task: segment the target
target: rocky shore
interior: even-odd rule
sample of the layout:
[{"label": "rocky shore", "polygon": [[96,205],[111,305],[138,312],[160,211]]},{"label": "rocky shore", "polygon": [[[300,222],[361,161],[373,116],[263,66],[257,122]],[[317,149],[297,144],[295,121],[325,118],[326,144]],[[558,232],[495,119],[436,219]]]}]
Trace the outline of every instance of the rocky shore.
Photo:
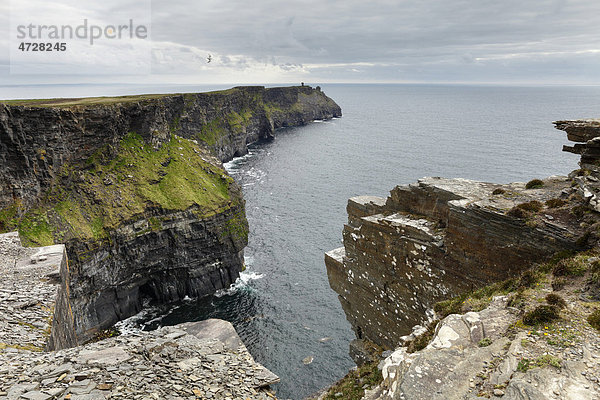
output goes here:
[{"label": "rocky shore", "polygon": [[51,322],[54,315],[56,297],[60,283],[59,271],[65,260],[65,247],[61,245],[38,248],[23,248],[16,232],[0,235],[0,398],[40,400],[55,399],[197,399],[266,399],[274,397],[267,387],[279,381],[278,377],[253,360],[230,323],[220,320],[210,320],[194,323],[187,323],[150,332],[141,332],[108,338],[81,346],[50,352],[44,350],[51,333]]}]

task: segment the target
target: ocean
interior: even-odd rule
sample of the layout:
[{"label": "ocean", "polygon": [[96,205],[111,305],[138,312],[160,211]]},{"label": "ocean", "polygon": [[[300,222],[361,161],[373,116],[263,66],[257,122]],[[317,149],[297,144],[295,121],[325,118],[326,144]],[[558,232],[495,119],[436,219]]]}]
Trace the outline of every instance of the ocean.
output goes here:
[{"label": "ocean", "polygon": [[[324,91],[342,107],[343,118],[278,131],[275,140],[253,144],[248,155],[226,164],[227,170],[243,187],[250,227],[249,245],[246,250],[247,270],[232,288],[209,298],[193,299],[165,307],[151,307],[126,325],[146,329],[215,317],[231,321],[255,358],[281,377],[281,383],[275,386],[279,398],[300,399],[339,379],[354,365],[348,355],[348,343],[354,336],[334,292],[329,288],[323,257],[324,252],[341,246],[341,230],[347,218],[345,208],[348,197],[366,194],[384,196],[396,185],[411,183],[424,176],[458,177],[503,183],[566,174],[577,167],[577,156],[561,152],[562,144],[567,143],[565,133],[553,129],[552,120],[600,117],[600,87],[518,87],[451,85],[366,85],[320,84]],[[67,97],[145,93],[189,92],[222,88],[227,86],[141,86],[96,85],[84,86],[0,87],[0,98],[33,97]],[[302,361],[312,356],[311,364]]]}]

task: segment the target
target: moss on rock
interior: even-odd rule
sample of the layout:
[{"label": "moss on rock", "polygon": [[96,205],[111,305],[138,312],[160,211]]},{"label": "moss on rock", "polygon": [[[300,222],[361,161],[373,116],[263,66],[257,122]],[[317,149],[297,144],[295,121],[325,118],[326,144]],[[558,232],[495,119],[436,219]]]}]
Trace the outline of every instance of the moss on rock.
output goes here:
[{"label": "moss on rock", "polygon": [[[160,230],[161,222],[150,214],[156,209],[171,211],[185,210],[193,207],[198,217],[209,216],[234,205],[239,199],[232,199],[230,192],[233,179],[210,160],[210,156],[194,142],[174,135],[158,149],[147,143],[137,134],[131,133],[122,138],[115,156],[106,161],[101,150],[85,162],[86,169],[64,168],[57,183],[45,196],[38,206],[26,212],[22,212],[17,204],[0,211],[0,223],[3,231],[18,229],[24,244],[41,246],[64,241],[74,237],[90,240],[101,240],[107,237],[109,231],[118,227],[126,221],[149,218],[150,230]],[[238,235],[247,235],[247,225],[240,222],[246,217],[241,214],[234,224]]]}]

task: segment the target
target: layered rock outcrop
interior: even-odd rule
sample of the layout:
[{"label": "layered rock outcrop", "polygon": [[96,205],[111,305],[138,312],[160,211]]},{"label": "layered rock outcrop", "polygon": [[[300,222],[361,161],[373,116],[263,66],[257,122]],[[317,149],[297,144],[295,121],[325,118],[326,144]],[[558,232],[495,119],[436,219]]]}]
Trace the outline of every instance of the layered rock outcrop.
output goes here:
[{"label": "layered rock outcrop", "polygon": [[[50,340],[50,349],[72,344],[60,327],[72,326],[77,343],[86,342],[99,331],[139,311],[145,300],[165,302],[211,294],[235,282],[243,266],[243,250],[247,243],[248,228],[241,189],[222,168],[221,162],[246,152],[248,143],[272,136],[276,128],[304,124],[314,119],[324,119],[341,115],[339,107],[319,90],[308,87],[273,88],[241,87],[219,92],[173,95],[151,95],[107,98],[13,101],[0,105],[0,232],[18,230],[25,245],[45,246],[64,242],[68,259],[60,273],[63,283],[57,303],[61,308],[56,314],[53,332],[60,336]],[[73,321],[62,320],[66,308]]]},{"label": "layered rock outcrop", "polygon": [[567,139],[577,143],[572,146],[563,146],[563,151],[581,155],[579,164],[581,169],[572,173],[574,179],[574,183],[578,188],[580,194],[594,211],[600,212],[600,184],[598,183],[600,178],[600,120],[596,119],[588,119],[584,120],[571,120],[555,121],[554,123],[557,129],[567,132]]},{"label": "layered rock outcrop", "polygon": [[[556,177],[545,181],[542,189],[527,189],[524,183],[501,185],[459,179],[425,178],[414,184],[394,188],[387,199],[364,196],[350,199],[347,206],[349,221],[343,230],[344,247],[327,253],[325,258],[330,285],[338,294],[346,315],[359,339],[367,339],[387,349],[395,349],[401,337],[409,332],[412,326],[426,322],[428,311],[436,302],[492,282],[515,276],[533,263],[544,259],[561,250],[578,248],[577,241],[583,233],[580,227],[564,215],[569,211],[544,207],[543,201],[568,197],[573,190],[568,178]],[[516,206],[539,201],[540,212],[527,218],[508,212]]]},{"label": "layered rock outcrop", "polygon": [[223,162],[247,153],[247,144],[263,138],[271,138],[277,128],[302,125],[314,120],[341,116],[341,108],[320,90],[308,86],[272,88],[256,87],[238,87],[222,91],[201,93],[131,96],[104,98],[6,101],[0,104],[0,209],[7,207],[16,200],[29,204],[34,201],[51,185],[65,164],[84,161],[95,153],[111,157],[122,138],[132,131],[142,135],[145,141],[158,148],[173,133],[187,139],[199,141]]},{"label": "layered rock outcrop", "polygon": [[[521,310],[508,306],[509,300],[508,296],[497,296],[483,311],[449,315],[438,324],[435,333],[425,348],[409,354],[406,347],[400,347],[381,363],[383,381],[375,388],[366,392],[362,400],[382,400],[403,399],[407,400],[500,398],[508,400],[581,399],[596,399],[600,394],[600,385],[597,378],[600,371],[600,364],[596,361],[600,355],[600,334],[583,321],[580,315],[586,313],[576,299],[567,297],[568,316],[564,322],[527,329],[513,328],[520,317]],[[539,295],[548,293],[544,287]]]},{"label": "layered rock outcrop", "polygon": [[394,188],[387,199],[368,196],[353,197],[348,203],[348,222],[343,231],[344,247],[327,253],[325,259],[331,287],[338,293],[340,301],[358,339],[352,346],[352,352],[360,359],[360,345],[365,338],[387,349],[393,349],[413,325],[426,322],[432,305],[439,301],[492,282],[514,277],[534,263],[540,262],[559,251],[585,248],[597,228],[586,212],[600,210],[600,167],[596,166],[600,156],[596,148],[600,127],[598,120],[556,121],[557,128],[566,131],[570,140],[586,143],[572,147],[565,146],[565,150],[582,154],[581,169],[566,177],[553,177],[540,181],[502,185],[458,179],[424,178],[417,183]]}]

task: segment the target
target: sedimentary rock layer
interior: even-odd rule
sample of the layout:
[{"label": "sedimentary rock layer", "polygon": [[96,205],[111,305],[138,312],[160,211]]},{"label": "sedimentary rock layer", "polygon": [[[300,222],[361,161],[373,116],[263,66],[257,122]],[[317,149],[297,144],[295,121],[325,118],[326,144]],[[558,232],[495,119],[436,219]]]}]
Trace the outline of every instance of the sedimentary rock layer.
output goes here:
[{"label": "sedimentary rock layer", "polygon": [[314,120],[341,116],[341,108],[319,89],[302,86],[277,88],[251,87],[239,87],[219,92],[101,98],[9,101],[0,104],[0,209],[10,205],[16,198],[28,204],[38,198],[50,185],[65,164],[83,161],[101,149],[103,154],[112,155],[123,137],[132,132],[140,134],[146,142],[158,147],[173,134],[189,139],[198,140],[223,162],[247,153],[247,144],[262,138],[271,138],[276,128],[302,125]]},{"label": "sedimentary rock layer", "polygon": [[[325,259],[331,287],[338,293],[340,301],[358,339],[367,339],[387,349],[395,349],[401,337],[409,332],[412,326],[426,321],[428,311],[435,302],[491,282],[513,277],[533,263],[538,262],[560,250],[577,248],[576,240],[583,234],[577,224],[568,218],[569,211],[544,206],[545,200],[566,198],[575,191],[567,178],[556,177],[544,181],[544,188],[526,189],[524,183],[501,185],[459,179],[425,178],[414,184],[394,188],[387,199],[365,196],[350,199],[348,203],[348,222],[343,231],[344,247],[327,253]],[[538,211],[525,215],[506,212],[523,203],[535,206]]]},{"label": "sedimentary rock layer", "polygon": [[[207,295],[233,284],[243,267],[243,250],[247,243],[248,228],[241,189],[223,169],[221,162],[246,152],[248,143],[272,136],[276,128],[304,124],[315,119],[324,119],[341,115],[339,107],[319,90],[308,87],[271,88],[257,87],[240,87],[218,92],[172,95],[150,95],[109,98],[10,101],[0,105],[0,232],[18,230],[24,244],[38,247],[64,242],[68,258],[60,273],[63,284],[58,296],[55,329],[72,325],[77,342],[86,342],[99,331],[139,311],[146,299],[163,302]],[[50,348],[61,347],[68,342],[66,336],[50,342]],[[66,309],[72,318],[68,325],[63,319]]]}]

